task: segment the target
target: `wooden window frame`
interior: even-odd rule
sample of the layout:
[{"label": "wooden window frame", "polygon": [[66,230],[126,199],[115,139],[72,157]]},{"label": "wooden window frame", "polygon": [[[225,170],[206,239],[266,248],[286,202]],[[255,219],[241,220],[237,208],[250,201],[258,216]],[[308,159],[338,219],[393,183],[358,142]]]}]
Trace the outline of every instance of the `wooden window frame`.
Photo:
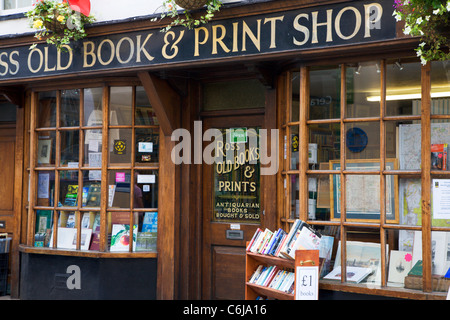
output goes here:
[{"label": "wooden window frame", "polygon": [[[386,60],[382,59],[380,65],[380,113],[378,117],[362,118],[346,118],[346,64],[339,64],[341,74],[340,107],[340,115],[338,119],[309,120],[309,80],[310,67],[306,65],[300,67],[300,81],[299,122],[289,122],[292,105],[292,86],[291,81],[293,72],[298,72],[298,69],[286,72],[279,78],[284,87],[279,89],[280,96],[278,100],[279,108],[278,117],[279,127],[282,131],[280,139],[280,160],[282,171],[278,175],[279,195],[278,199],[280,227],[288,230],[295,219],[290,216],[291,208],[291,193],[289,180],[290,175],[298,175],[299,181],[299,219],[307,222],[313,226],[331,226],[339,229],[340,241],[344,244],[347,239],[346,235],[349,228],[373,228],[378,229],[380,234],[381,260],[381,284],[370,288],[345,282],[346,245],[341,246],[340,258],[343,277],[340,282],[320,280],[320,289],[411,299],[445,299],[447,292],[437,292],[432,290],[431,246],[431,231],[443,231],[450,232],[450,228],[442,227],[433,227],[431,219],[431,196],[430,185],[433,174],[446,175],[450,177],[450,171],[432,171],[429,151],[421,153],[421,170],[387,170],[383,169],[369,172],[380,176],[380,222],[359,222],[346,221],[345,198],[341,199],[340,207],[342,215],[338,221],[330,221],[308,220],[308,175],[324,175],[339,174],[341,179],[341,197],[345,197],[345,176],[354,173],[370,173],[361,171],[355,172],[345,169],[345,124],[353,122],[378,122],[380,126],[380,168],[385,168],[386,152],[386,140],[385,125],[387,121],[404,120],[420,120],[422,140],[421,142],[422,150],[430,150],[431,142],[431,132],[430,127],[432,119],[445,119],[450,121],[450,115],[431,115],[431,63],[421,66],[421,115],[386,116]],[[387,268],[386,253],[387,233],[398,230],[413,230],[422,231],[423,273],[423,289],[419,290],[391,287],[387,287]],[[422,225],[415,226],[387,223],[386,219],[385,192],[386,175],[392,175],[421,178],[422,216]],[[325,124],[340,123],[340,170],[310,170],[308,160],[308,145],[309,137],[308,124],[327,123]],[[290,142],[290,131],[293,126],[298,126],[300,143],[299,150],[299,170],[290,170],[291,147]]]},{"label": "wooden window frame", "polygon": [[[136,104],[136,87],[143,86],[138,82],[121,81],[116,83],[94,83],[87,85],[73,85],[56,89],[47,87],[35,89],[31,93],[29,132],[29,143],[30,151],[28,160],[29,184],[29,191],[28,204],[25,208],[27,212],[27,227],[25,246],[21,245],[21,251],[29,253],[40,253],[56,255],[67,255],[93,257],[153,258],[157,257],[157,252],[143,251],[133,251],[133,241],[130,241],[128,252],[112,252],[108,250],[107,212],[129,212],[130,220],[130,226],[135,224],[134,213],[143,212],[157,212],[159,208],[133,208],[134,190],[130,187],[130,207],[124,208],[108,207],[108,172],[114,170],[129,170],[131,174],[130,186],[134,185],[135,180],[134,171],[139,170],[152,170],[157,171],[159,176],[161,158],[149,165],[135,165],[135,141],[136,129],[155,129],[161,138],[161,131],[159,125],[139,125],[135,124]],[[37,178],[39,172],[55,172],[55,199],[59,199],[59,181],[60,171],[78,171],[78,186],[83,185],[83,173],[92,170],[101,170],[101,193],[100,206],[94,209],[82,207],[80,188],[76,207],[59,208],[55,200],[53,206],[38,206],[36,202],[37,194]],[[75,228],[81,231],[81,216],[83,212],[95,211],[100,213],[100,242],[98,251],[80,250],[81,232],[77,232],[76,250],[56,248],[58,233],[58,211],[74,211],[78,218]],[[111,88],[116,87],[132,87],[131,125],[111,125],[109,115]],[[109,132],[114,129],[128,129],[132,131],[131,152],[131,162],[120,165],[109,163]],[[80,89],[80,100],[79,125],[70,127],[60,127],[61,92],[66,89],[75,89]],[[80,134],[79,141],[79,159],[77,168],[60,167],[60,133],[67,130],[78,130]],[[84,92],[85,88],[102,88],[102,126],[90,126],[84,125]],[[57,92],[56,123],[55,127],[47,128],[37,128],[37,112],[39,97],[39,92],[52,91]],[[84,131],[94,129],[102,129],[102,168],[85,166],[84,157]],[[34,247],[34,240],[36,216],[36,210],[53,210],[53,242],[47,247]],[[55,164],[47,167],[37,167],[37,136],[40,131],[52,131],[56,132],[55,154]]]}]

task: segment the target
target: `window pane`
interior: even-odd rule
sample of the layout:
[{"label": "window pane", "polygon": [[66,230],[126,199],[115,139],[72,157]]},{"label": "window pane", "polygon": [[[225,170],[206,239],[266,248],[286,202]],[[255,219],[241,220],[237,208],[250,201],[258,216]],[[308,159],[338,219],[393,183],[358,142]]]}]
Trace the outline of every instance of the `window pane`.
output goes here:
[{"label": "window pane", "polygon": [[159,162],[159,129],[136,129],[135,132],[136,149],[135,150],[135,162],[141,164],[151,163],[155,163]]},{"label": "window pane", "polygon": [[132,148],[129,147],[132,145],[132,129],[110,129],[109,134],[110,143],[109,154],[109,163],[131,163],[131,158]]},{"label": "window pane", "polygon": [[20,8],[27,7],[32,5],[32,0],[18,0],[18,8]]},{"label": "window pane", "polygon": [[55,176],[54,171],[42,171],[38,173],[37,199],[37,206],[54,206],[54,202],[55,180]]},{"label": "window pane", "polygon": [[84,126],[102,126],[103,121],[102,118],[102,104],[103,88],[88,88],[84,90]]},{"label": "window pane", "polygon": [[259,80],[236,80],[234,81],[224,81],[207,83],[203,85],[203,102],[202,106],[205,111],[234,109],[257,108],[265,108],[265,88]]},{"label": "window pane", "polygon": [[131,119],[132,101],[132,87],[111,87],[110,96],[110,125],[131,125],[132,123]]},{"label": "window pane", "polygon": [[432,99],[431,114],[439,114],[450,115],[450,61],[433,61],[431,64],[431,95]]},{"label": "window pane", "polygon": [[131,242],[134,249],[136,242],[137,226],[133,226],[131,229],[135,232],[130,232],[130,212],[126,211],[122,212],[108,212],[108,233],[111,239],[110,246],[110,252],[128,252],[130,243]]},{"label": "window pane", "polygon": [[340,118],[340,87],[341,85],[340,68],[336,66],[334,67],[316,67],[311,69],[310,76],[310,104],[309,119],[323,119]]},{"label": "window pane", "polygon": [[346,147],[346,159],[380,159],[380,126],[379,122],[363,122],[359,123],[345,123]]},{"label": "window pane", "polygon": [[101,193],[101,170],[90,170],[83,172],[83,180],[82,203],[82,207],[100,207]]},{"label": "window pane", "polygon": [[[396,60],[394,61],[388,61],[386,68],[386,116],[403,115],[420,115],[421,113],[420,107],[421,91],[421,63],[407,63]],[[368,97],[368,99],[380,101],[380,95]]]},{"label": "window pane", "polygon": [[348,67],[346,73],[347,106],[346,115],[347,118],[366,117],[378,117],[380,114],[380,101],[373,101],[367,100],[369,96],[380,96],[380,72],[376,72],[379,70],[379,62],[369,62],[367,63],[358,63],[357,65]]},{"label": "window pane", "polygon": [[299,126],[297,125],[295,126],[289,126],[290,138],[289,144],[290,148],[290,155],[291,153],[290,162],[290,170],[298,170],[299,168],[299,148],[301,147],[299,139]]},{"label": "window pane", "polygon": [[131,171],[129,170],[109,170],[108,173],[108,206],[111,207],[126,208],[130,208],[130,193]]},{"label": "window pane", "polygon": [[53,210],[37,210],[36,213],[35,229],[34,244],[35,247],[48,247],[50,243],[50,239],[52,231],[53,221]]},{"label": "window pane", "polygon": [[39,100],[38,104],[37,109],[36,127],[39,128],[56,127],[56,106],[57,102],[56,97],[56,91],[51,91],[47,92],[39,92]]},{"label": "window pane", "polygon": [[292,90],[291,100],[290,121],[293,122],[299,121],[299,103],[300,95],[299,97],[300,87],[300,73],[298,72],[293,72],[292,75],[291,91]]},{"label": "window pane", "polygon": [[92,130],[85,130],[84,155],[85,159],[84,160],[84,164],[90,167],[102,167],[102,129],[94,129]]},{"label": "window pane", "polygon": [[135,251],[157,252],[157,226],[158,212],[136,212],[134,215],[135,219],[135,223],[138,227],[136,246]]},{"label": "window pane", "polygon": [[[330,187],[330,176],[326,174],[322,174],[320,175],[312,175],[308,176],[308,219],[313,220],[329,221],[330,219],[331,198]],[[329,164],[325,162],[321,170],[329,170]]]},{"label": "window pane", "polygon": [[290,187],[290,218],[293,219],[298,219],[299,217],[300,208],[299,189],[299,176],[297,175],[288,175],[287,178],[289,179]]},{"label": "window pane", "polygon": [[49,166],[55,164],[56,136],[56,131],[48,131],[46,132],[39,132],[38,139],[37,153],[36,158],[38,166]]},{"label": "window pane", "polygon": [[16,0],[4,0],[4,8],[5,10],[10,9],[15,9],[16,7]]},{"label": "window pane", "polygon": [[60,131],[61,153],[61,166],[78,167],[79,157],[79,130],[71,130],[69,131]]},{"label": "window pane", "polygon": [[158,170],[140,170],[139,172],[135,172],[134,200],[134,208],[158,208]]},{"label": "window pane", "polygon": [[79,126],[80,94],[78,89],[71,90],[62,90],[61,95],[60,126],[62,127]]},{"label": "window pane", "polygon": [[136,96],[135,125],[159,125],[158,119],[151,106],[146,93],[143,87],[139,86],[136,89]]},{"label": "window pane", "polygon": [[316,124],[308,126],[310,142],[309,145],[309,160],[310,168],[314,170],[329,170],[329,161],[340,159],[340,123],[334,124]]},{"label": "window pane", "polygon": [[64,206],[75,207],[77,206],[78,194],[79,194],[78,177],[78,170],[65,170],[60,172],[60,187],[59,200],[60,204]]}]

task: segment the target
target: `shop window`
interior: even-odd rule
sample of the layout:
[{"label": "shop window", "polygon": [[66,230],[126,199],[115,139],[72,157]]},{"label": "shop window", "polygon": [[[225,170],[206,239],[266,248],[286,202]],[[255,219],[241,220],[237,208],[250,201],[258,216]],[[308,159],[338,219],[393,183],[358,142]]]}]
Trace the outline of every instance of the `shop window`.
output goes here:
[{"label": "shop window", "polygon": [[35,141],[30,159],[30,179],[29,216],[33,223],[31,235],[28,242],[30,246],[98,252],[156,252],[159,172],[159,131],[158,122],[143,88],[139,86],[111,86],[36,92],[33,96],[31,115],[35,122],[31,124],[30,141]]},{"label": "shop window", "polygon": [[[450,143],[450,83],[448,62],[434,62],[426,66],[405,58],[326,66],[302,67],[300,71],[292,71],[287,75],[285,90],[286,102],[280,110],[282,115],[280,128],[284,137],[282,156],[283,169],[280,183],[284,197],[281,206],[281,225],[289,229],[296,218],[306,221],[332,242],[331,249],[332,253],[327,272],[336,268],[367,267],[372,269],[371,275],[357,285],[367,294],[374,285],[384,290],[382,294],[394,295],[398,287],[442,294],[448,290],[448,282],[443,278],[450,268],[449,252],[450,244],[450,177],[449,162],[446,152]],[[324,288],[332,289],[337,283],[326,280],[321,282]],[[430,202],[430,214],[422,212],[424,200]],[[415,277],[406,277],[409,271],[415,272],[418,267],[421,274]],[[348,278],[339,283],[352,291],[347,285],[352,280]],[[427,82],[431,90],[427,91]]]},{"label": "shop window", "polygon": [[0,12],[3,12],[3,9],[5,14],[7,13],[16,12],[22,12],[26,10],[24,9],[31,7],[32,5],[32,0],[0,0]]}]

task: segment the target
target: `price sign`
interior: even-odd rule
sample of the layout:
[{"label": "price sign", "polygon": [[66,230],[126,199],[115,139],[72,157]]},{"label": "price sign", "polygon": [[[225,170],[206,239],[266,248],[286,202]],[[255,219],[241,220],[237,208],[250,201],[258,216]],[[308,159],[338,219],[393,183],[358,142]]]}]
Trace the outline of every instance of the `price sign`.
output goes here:
[{"label": "price sign", "polygon": [[296,272],[296,279],[295,292],[296,300],[318,300],[318,266],[298,266]]}]

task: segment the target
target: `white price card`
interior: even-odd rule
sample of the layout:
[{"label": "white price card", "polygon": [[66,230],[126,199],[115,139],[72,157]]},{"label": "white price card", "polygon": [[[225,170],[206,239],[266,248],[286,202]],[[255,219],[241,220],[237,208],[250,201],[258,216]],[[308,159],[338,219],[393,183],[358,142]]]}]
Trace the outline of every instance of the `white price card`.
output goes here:
[{"label": "white price card", "polygon": [[295,300],[318,300],[318,266],[298,266],[296,271],[295,292]]}]

